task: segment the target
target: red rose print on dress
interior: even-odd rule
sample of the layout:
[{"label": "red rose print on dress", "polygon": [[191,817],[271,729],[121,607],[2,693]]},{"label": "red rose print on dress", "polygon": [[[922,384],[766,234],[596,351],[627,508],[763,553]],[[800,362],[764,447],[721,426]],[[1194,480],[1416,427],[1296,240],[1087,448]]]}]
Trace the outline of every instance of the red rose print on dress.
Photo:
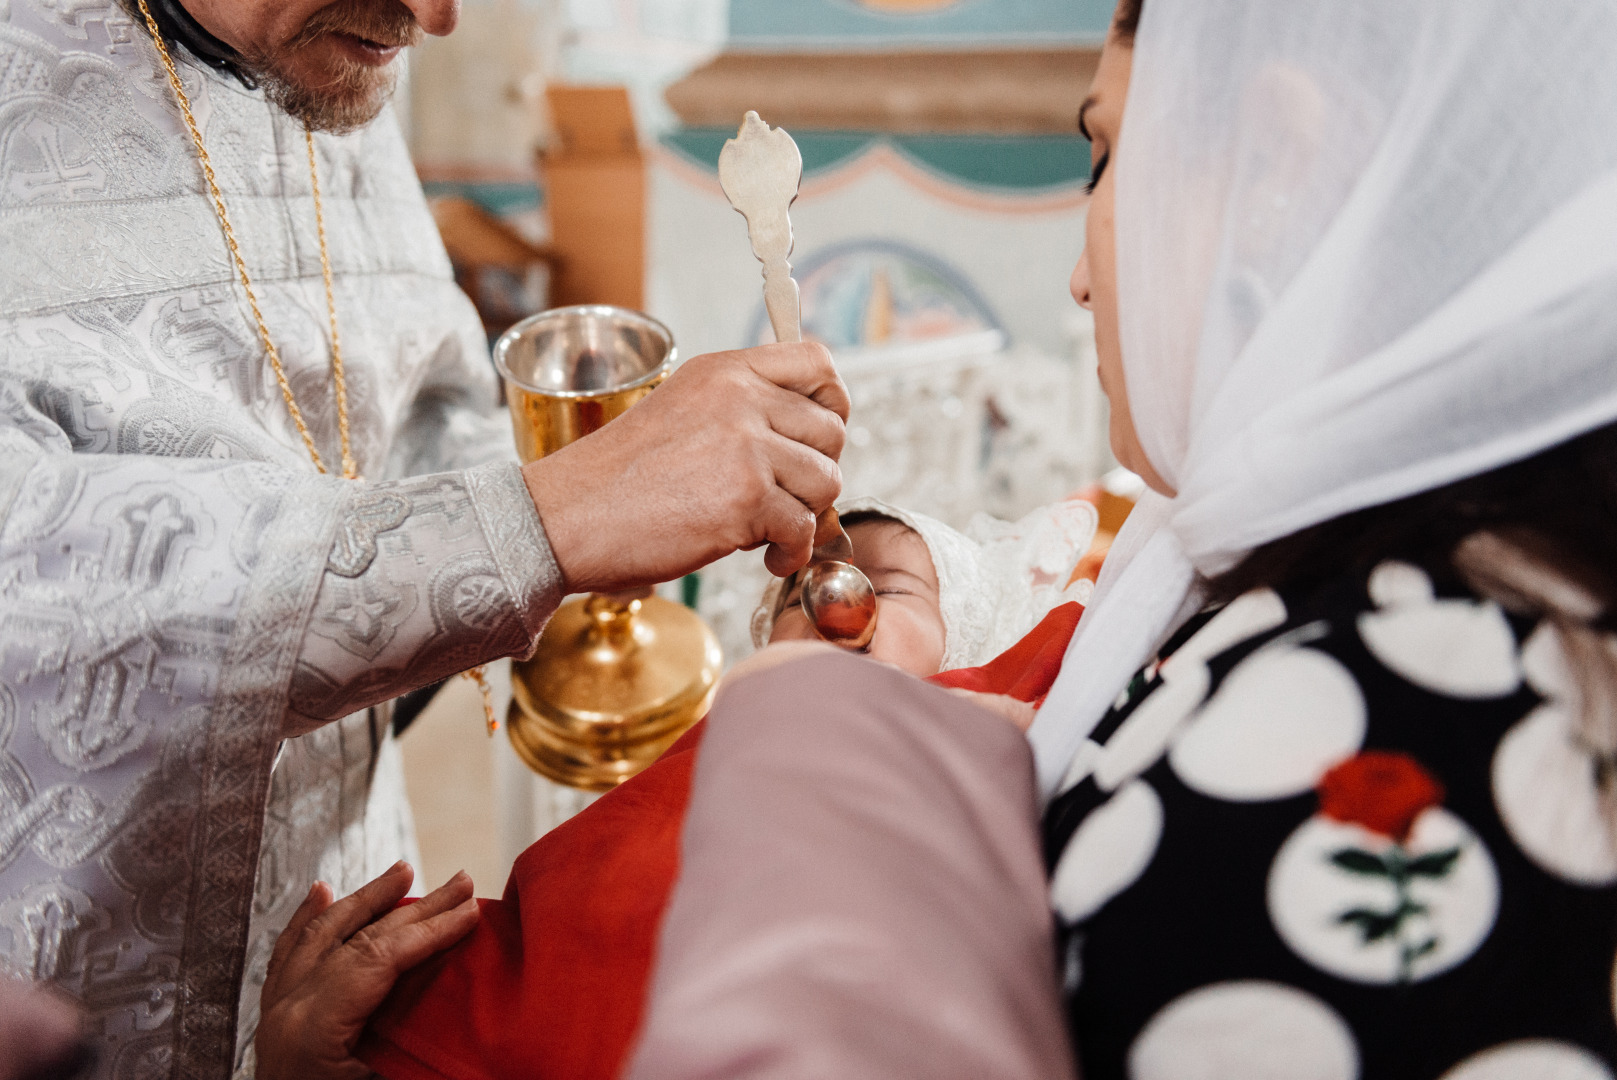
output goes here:
[{"label": "red rose print on dress", "polygon": [[1326,772],[1317,786],[1321,813],[1339,822],[1359,825],[1401,844],[1406,841],[1416,818],[1428,807],[1441,805],[1445,793],[1442,785],[1411,757],[1398,753],[1367,751],[1345,761]]},{"label": "red rose print on dress", "polygon": [[1292,949],[1317,966],[1345,978],[1372,983],[1412,983],[1463,962],[1487,936],[1497,915],[1497,875],[1482,841],[1463,821],[1443,808],[1443,784],[1409,754],[1366,750],[1332,767],[1318,780],[1319,813],[1299,827],[1278,852],[1269,880],[1270,913],[1277,930]]},{"label": "red rose print on dress", "polygon": [[1444,794],[1443,786],[1412,758],[1404,754],[1371,751],[1359,754],[1327,772],[1318,787],[1322,815],[1346,824],[1357,824],[1394,842],[1377,853],[1357,847],[1343,847],[1330,854],[1331,863],[1350,873],[1388,879],[1395,888],[1395,904],[1389,911],[1357,906],[1340,913],[1338,922],[1356,927],[1366,944],[1391,938],[1399,947],[1399,982],[1409,982],[1415,961],[1435,951],[1440,941],[1436,934],[1407,934],[1411,917],[1428,915],[1430,907],[1414,898],[1410,887],[1416,878],[1442,879],[1448,876],[1461,853],[1459,845],[1413,857],[1405,846],[1416,818],[1427,809],[1440,805]]}]

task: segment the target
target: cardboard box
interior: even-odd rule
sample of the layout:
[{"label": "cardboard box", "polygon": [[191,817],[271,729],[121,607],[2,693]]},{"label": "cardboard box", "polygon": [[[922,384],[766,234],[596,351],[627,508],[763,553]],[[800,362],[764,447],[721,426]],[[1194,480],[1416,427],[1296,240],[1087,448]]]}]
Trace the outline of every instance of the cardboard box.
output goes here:
[{"label": "cardboard box", "polygon": [[559,263],[551,301],[557,306],[592,303],[612,304],[637,310],[644,306],[646,186],[646,161],[638,143],[627,88],[551,85],[546,92],[556,139],[539,158],[551,228],[551,248]]}]

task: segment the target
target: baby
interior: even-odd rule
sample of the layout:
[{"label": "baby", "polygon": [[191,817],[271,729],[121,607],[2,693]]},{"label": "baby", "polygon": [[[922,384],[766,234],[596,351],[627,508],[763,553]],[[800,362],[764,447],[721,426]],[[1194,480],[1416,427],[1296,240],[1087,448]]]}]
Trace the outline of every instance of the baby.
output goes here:
[{"label": "baby", "polygon": [[[867,497],[840,503],[838,510],[854,549],[854,564],[868,576],[877,596],[877,631],[865,653],[919,677],[980,665],[1026,634],[1047,611],[1068,600],[1087,601],[1087,581],[1069,588],[1069,579],[1094,537],[1095,513],[1088,502],[1070,501],[1041,508],[1013,525],[980,516],[962,533],[936,520]],[[752,637],[757,647],[784,641],[819,639],[800,604],[802,571],[770,586],[753,618]]]},{"label": "baby", "polygon": [[[946,636],[940,605],[939,584],[932,556],[920,534],[895,518],[862,512],[844,518],[844,526],[854,547],[853,563],[868,577],[876,593],[878,617],[874,638],[861,652],[923,678],[941,670]],[[768,642],[818,639],[801,603],[803,570],[771,587],[756,618],[766,615],[772,624],[765,636]]]}]

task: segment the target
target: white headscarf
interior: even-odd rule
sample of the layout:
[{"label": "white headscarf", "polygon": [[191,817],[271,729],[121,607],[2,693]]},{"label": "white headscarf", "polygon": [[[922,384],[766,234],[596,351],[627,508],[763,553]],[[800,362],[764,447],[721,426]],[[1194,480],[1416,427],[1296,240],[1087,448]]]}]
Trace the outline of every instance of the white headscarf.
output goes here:
[{"label": "white headscarf", "polygon": [[[837,503],[840,516],[868,513],[895,520],[915,531],[927,546],[939,584],[939,606],[945,632],[945,648],[940,671],[982,665],[1016,643],[1056,606],[1069,601],[1086,602],[1092,589],[1087,580],[1068,585],[1078,561],[1089,551],[1097,526],[1097,512],[1091,503],[1075,499],[1041,507],[1013,524],[978,513],[963,533],[934,518],[893,506],[872,497],[856,497]],[[772,632],[776,606],[786,581],[776,580],[766,591],[750,625],[755,647],[763,648]]]},{"label": "white headscarf", "polygon": [[1147,499],[1120,537],[1056,685],[1031,733],[1044,791],[1055,791],[1076,748],[1137,669],[1194,607],[1195,574],[1223,571],[1255,546],[1358,509],[1384,503],[1515,462],[1617,418],[1617,4],[1584,0],[1361,0],[1145,0],[1120,145],[1114,158],[1121,337],[1131,410],[1145,451],[1179,497]]}]

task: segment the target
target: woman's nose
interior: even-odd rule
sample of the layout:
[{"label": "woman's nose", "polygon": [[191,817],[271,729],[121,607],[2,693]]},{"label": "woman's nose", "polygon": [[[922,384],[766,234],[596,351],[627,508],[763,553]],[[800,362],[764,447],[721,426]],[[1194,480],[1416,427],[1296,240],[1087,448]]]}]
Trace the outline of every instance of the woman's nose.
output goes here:
[{"label": "woman's nose", "polygon": [[1090,283],[1090,272],[1088,264],[1087,248],[1076,265],[1070,280],[1070,291],[1076,302],[1087,310],[1092,310]]},{"label": "woman's nose", "polygon": [[417,22],[426,33],[436,36],[445,36],[452,32],[458,23],[460,0],[401,0],[415,17]]}]

